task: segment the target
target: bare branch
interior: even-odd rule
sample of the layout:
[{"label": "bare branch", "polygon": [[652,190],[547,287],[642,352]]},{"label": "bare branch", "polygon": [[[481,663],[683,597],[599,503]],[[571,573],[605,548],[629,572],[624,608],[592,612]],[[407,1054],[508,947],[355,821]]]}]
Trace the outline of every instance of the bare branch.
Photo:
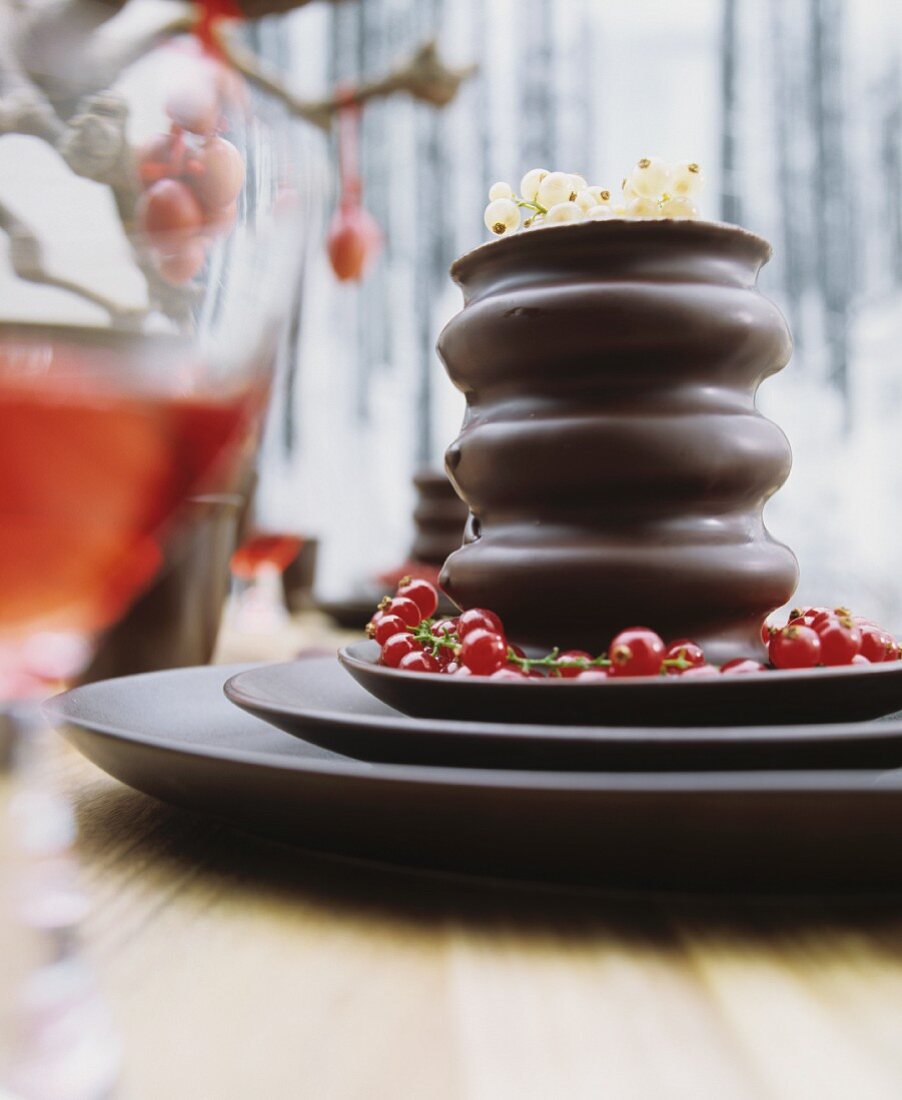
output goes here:
[{"label": "bare branch", "polygon": [[475,71],[475,66],[453,69],[445,65],[438,55],[434,41],[426,42],[411,57],[380,79],[362,83],[347,94],[316,101],[301,100],[287,89],[279,72],[264,62],[235,35],[233,27],[223,23],[218,28],[219,38],[228,60],[252,82],[284,103],[290,112],[324,129],[328,129],[336,112],[349,103],[362,104],[369,100],[404,92],[437,107],[444,107],[454,98],[462,82]]},{"label": "bare branch", "polygon": [[77,175],[111,186],[117,191],[128,194],[134,203],[137,197],[137,186],[132,152],[127,140],[126,131],[128,108],[121,97],[110,93],[89,95],[79,104],[78,111],[70,120],[56,145],[61,156]]},{"label": "bare branch", "polygon": [[11,265],[16,275],[23,280],[64,290],[102,308],[109,316],[114,325],[124,328],[137,328],[146,314],[146,310],[122,306],[104,295],[66,278],[54,275],[45,266],[40,241],[32,229],[6,205],[0,201],[0,230],[5,232],[9,240],[9,252]]},{"label": "bare branch", "polygon": [[[18,133],[39,137],[55,148],[75,174],[109,186],[121,221],[127,233],[131,228],[140,191],[134,165],[134,155],[126,138],[127,106],[121,97],[111,93],[90,94],[79,102],[68,124],[61,119],[47,96],[22,68],[12,46],[15,41],[14,13],[10,0],[0,0],[0,133]],[[4,215],[14,254],[14,270],[22,278],[66,289],[104,308],[117,324],[131,325],[136,315],[72,282],[53,276],[43,267],[39,237],[8,210]],[[176,287],[163,280],[139,245],[134,245],[134,258],[145,278],[150,300],[181,326],[189,325],[197,293],[188,287]],[[151,41],[149,37],[132,40],[131,54]],[[72,85],[57,84],[56,93],[73,91]],[[173,4],[173,10],[185,5]]]},{"label": "bare branch", "polygon": [[33,85],[41,90],[62,117],[66,118],[85,95],[109,88],[129,65],[152,50],[166,35],[191,28],[195,19],[196,7],[187,0],[161,0],[128,4],[117,11],[90,0],[47,0],[20,15],[16,49],[17,63]]},{"label": "bare branch", "polygon": [[16,54],[17,32],[16,14],[12,0],[0,0],[0,134],[14,132],[37,136],[54,143],[61,137],[63,125],[46,96],[35,86],[22,67]]}]

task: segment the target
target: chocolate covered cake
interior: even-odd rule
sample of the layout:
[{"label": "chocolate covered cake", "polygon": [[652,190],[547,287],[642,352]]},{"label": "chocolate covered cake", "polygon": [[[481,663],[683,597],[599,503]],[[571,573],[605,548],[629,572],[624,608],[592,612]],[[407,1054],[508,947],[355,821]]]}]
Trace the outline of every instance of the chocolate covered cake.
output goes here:
[{"label": "chocolate covered cake", "polygon": [[798,577],[793,552],[771,538],[762,520],[763,505],[787,478],[792,455],[783,431],[756,411],[755,396],[760,382],[783,367],[791,355],[791,337],[779,309],[756,288],[758,271],[771,255],[767,241],[738,227],[698,220],[591,220],[521,233],[482,245],[456,261],[451,274],[464,292],[464,308],[445,328],[437,345],[451,379],[468,398],[464,425],[445,455],[448,473],[470,510],[463,547],[449,556],[440,583],[461,607],[488,606],[500,613],[512,641],[546,647],[561,642],[599,652],[617,631],[634,622],[651,627],[664,637],[691,636],[716,663],[762,652],[760,628],[766,614],[790,598]]}]

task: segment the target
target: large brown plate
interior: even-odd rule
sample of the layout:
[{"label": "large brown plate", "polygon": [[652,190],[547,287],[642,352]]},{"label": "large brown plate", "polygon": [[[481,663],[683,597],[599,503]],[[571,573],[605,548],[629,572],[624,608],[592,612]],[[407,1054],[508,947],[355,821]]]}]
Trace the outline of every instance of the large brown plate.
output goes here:
[{"label": "large brown plate", "polygon": [[828,890],[902,886],[902,776],[899,772],[587,773],[505,771],[363,764],[312,747],[233,707],[222,694],[222,682],[242,669],[234,666],[159,672],[83,686],[49,703],[48,712],[84,754],[121,781],[163,800],[287,842],[329,852],[438,869],[622,887]]}]

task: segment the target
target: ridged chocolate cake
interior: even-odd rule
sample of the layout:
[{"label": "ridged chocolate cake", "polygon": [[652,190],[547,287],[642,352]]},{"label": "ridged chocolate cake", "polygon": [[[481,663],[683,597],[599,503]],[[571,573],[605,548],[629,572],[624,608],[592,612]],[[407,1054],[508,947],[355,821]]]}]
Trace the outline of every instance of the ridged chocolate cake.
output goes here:
[{"label": "ridged chocolate cake", "polygon": [[464,292],[464,307],[442,332],[438,347],[450,378],[468,399],[462,432],[446,453],[447,472],[471,511],[463,545],[445,564],[441,585],[461,607],[487,606],[501,615],[511,640],[546,647],[556,644],[602,651],[616,632],[629,625],[648,625],[667,639],[691,636],[716,663],[761,653],[760,626],[767,613],[790,598],[798,578],[793,552],[771,538],[762,521],[762,507],[790,473],[791,453],[784,433],[755,409],[758,384],[789,361],[792,339],[779,309],[756,288],[757,274],[772,252],[766,240],[734,226],[690,220],[608,221],[542,228],[487,243],[456,261],[450,272]]},{"label": "ridged chocolate cake", "polygon": [[423,469],[415,474],[413,480],[417,495],[413,516],[416,534],[409,553],[412,560],[441,566],[450,553],[460,547],[465,523],[467,519],[467,506],[459,497],[443,470]]}]

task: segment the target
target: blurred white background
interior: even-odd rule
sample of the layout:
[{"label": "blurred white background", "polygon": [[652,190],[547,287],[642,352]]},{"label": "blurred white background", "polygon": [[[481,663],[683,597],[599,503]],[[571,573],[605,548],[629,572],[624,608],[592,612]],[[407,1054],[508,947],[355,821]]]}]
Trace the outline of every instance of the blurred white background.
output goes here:
[{"label": "blurred white background", "polygon": [[[579,171],[595,182],[614,185],[642,154],[698,159],[707,174],[704,216],[738,221],[771,239],[776,253],[761,282],[788,315],[797,346],[789,368],[762,388],[759,406],[788,432],[796,456],[792,477],[767,508],[770,528],[797,551],[802,568],[801,601],[848,603],[902,625],[902,581],[896,569],[896,534],[902,530],[902,467],[896,454],[902,407],[902,131],[902,16],[895,0],[651,0],[619,5],[587,0],[371,0],[364,3],[312,6],[261,30],[261,41],[299,89],[320,93],[337,80],[376,74],[412,45],[433,34],[449,63],[478,62],[481,71],[444,112],[399,99],[367,107],[363,124],[365,202],[387,232],[386,248],[363,286],[337,284],[319,247],[312,250],[303,301],[295,384],[271,423],[260,495],[262,520],[312,530],[325,539],[320,587],[338,595],[358,577],[399,558],[409,538],[410,472],[424,461],[437,462],[458,428],[462,401],[446,380],[432,347],[442,324],[459,306],[459,294],[446,275],[451,259],[485,238],[481,217],[487,186],[497,178],[515,183],[531,165]],[[313,139],[309,151],[322,192],[322,218],[327,219],[335,196],[327,142]]]}]

